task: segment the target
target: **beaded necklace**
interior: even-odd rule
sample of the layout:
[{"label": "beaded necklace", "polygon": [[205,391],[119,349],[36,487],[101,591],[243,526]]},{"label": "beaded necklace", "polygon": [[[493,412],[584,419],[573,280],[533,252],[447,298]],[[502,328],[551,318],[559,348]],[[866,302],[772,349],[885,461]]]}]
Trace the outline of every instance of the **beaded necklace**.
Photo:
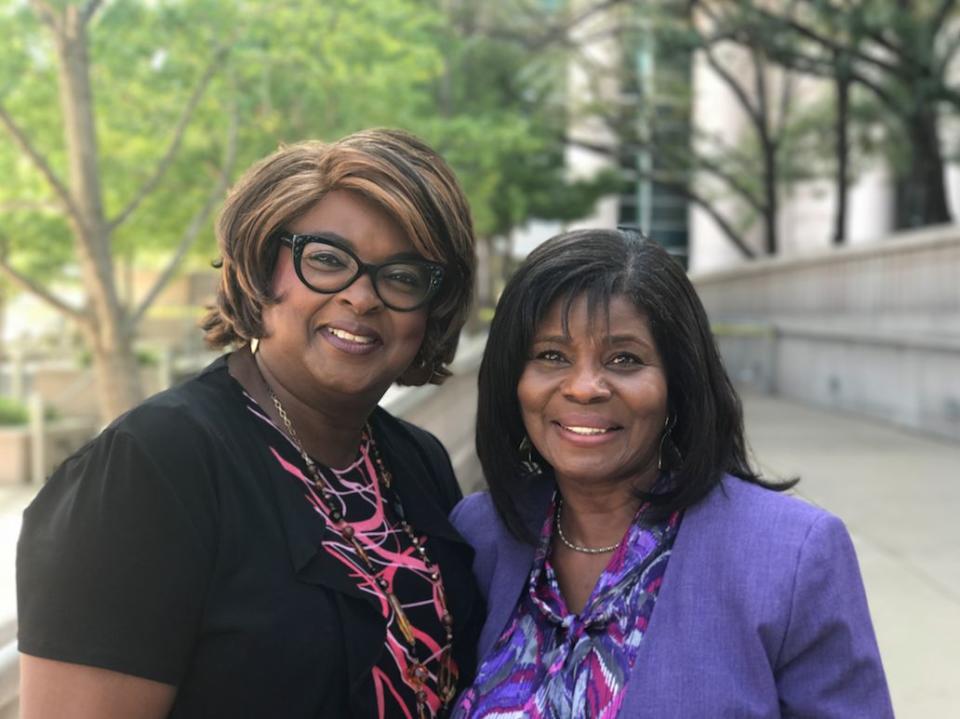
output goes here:
[{"label": "beaded necklace", "polygon": [[[400,523],[400,528],[406,533],[427,569],[439,603],[438,615],[445,631],[446,640],[439,657],[439,670],[436,682],[439,696],[445,709],[455,696],[458,672],[452,657],[454,619],[448,609],[439,570],[428,556],[424,544],[406,520],[402,504],[391,486],[392,476],[386,467],[368,424],[362,430],[361,443],[366,442],[376,465],[376,481],[380,484],[382,497],[388,501]],[[385,577],[378,573],[356,535],[355,528],[348,524],[336,505],[327,481],[312,458],[305,450],[282,404],[270,386],[263,382],[290,438],[307,466],[312,483],[328,510],[328,515],[334,526],[351,545],[364,563],[392,609],[399,629],[407,644],[412,658],[416,653],[416,641],[412,626],[400,602]],[[430,676],[426,663],[431,657],[423,661],[413,660],[406,670],[406,678],[415,692],[419,719],[427,719],[427,694],[425,687]]]}]

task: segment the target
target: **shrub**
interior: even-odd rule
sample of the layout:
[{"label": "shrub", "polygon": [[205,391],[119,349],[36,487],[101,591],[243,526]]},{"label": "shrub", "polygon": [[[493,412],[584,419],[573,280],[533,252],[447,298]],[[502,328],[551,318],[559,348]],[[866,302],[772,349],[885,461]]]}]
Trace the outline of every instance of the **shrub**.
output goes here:
[{"label": "shrub", "polygon": [[0,396],[0,426],[5,426],[25,424],[29,421],[29,413],[26,405],[12,398]]}]

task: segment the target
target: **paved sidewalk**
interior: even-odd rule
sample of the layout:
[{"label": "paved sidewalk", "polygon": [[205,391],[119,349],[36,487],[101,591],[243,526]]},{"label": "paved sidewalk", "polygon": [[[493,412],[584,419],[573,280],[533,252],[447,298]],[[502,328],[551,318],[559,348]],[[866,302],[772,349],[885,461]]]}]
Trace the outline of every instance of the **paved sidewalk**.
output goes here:
[{"label": "paved sidewalk", "polygon": [[960,445],[926,438],[861,418],[830,413],[780,399],[749,394],[744,397],[748,439],[764,473],[774,476],[802,476],[796,493],[840,516],[846,522],[856,545],[877,635],[898,719],[936,719],[960,716],[960,521]]}]

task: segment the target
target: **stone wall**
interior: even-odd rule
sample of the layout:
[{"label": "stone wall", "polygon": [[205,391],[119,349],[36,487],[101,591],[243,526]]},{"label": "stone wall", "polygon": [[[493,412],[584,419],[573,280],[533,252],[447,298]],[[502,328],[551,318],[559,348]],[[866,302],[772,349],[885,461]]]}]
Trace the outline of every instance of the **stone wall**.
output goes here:
[{"label": "stone wall", "polygon": [[691,276],[706,307],[730,373],[736,381],[772,393],[844,411],[859,413],[952,439],[960,439],[960,227],[952,225],[899,234],[879,244],[827,249],[800,258],[760,260],[737,268]]}]

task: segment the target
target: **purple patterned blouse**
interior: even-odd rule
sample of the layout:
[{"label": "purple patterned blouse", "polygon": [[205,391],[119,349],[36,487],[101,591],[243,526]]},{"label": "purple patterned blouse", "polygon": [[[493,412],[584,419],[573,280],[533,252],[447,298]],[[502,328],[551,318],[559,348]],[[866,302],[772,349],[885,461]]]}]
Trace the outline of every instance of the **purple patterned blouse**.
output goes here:
[{"label": "purple patterned blouse", "polygon": [[473,686],[463,694],[452,715],[458,719],[478,719],[491,716],[554,719],[576,716],[609,719],[617,716],[630,670],[651,617],[681,517],[677,511],[665,521],[651,526],[642,523],[643,505],[620,546],[613,554],[580,615],[570,613],[561,594],[549,553],[554,526],[556,495],[544,523],[528,586],[504,631],[480,667]]}]

